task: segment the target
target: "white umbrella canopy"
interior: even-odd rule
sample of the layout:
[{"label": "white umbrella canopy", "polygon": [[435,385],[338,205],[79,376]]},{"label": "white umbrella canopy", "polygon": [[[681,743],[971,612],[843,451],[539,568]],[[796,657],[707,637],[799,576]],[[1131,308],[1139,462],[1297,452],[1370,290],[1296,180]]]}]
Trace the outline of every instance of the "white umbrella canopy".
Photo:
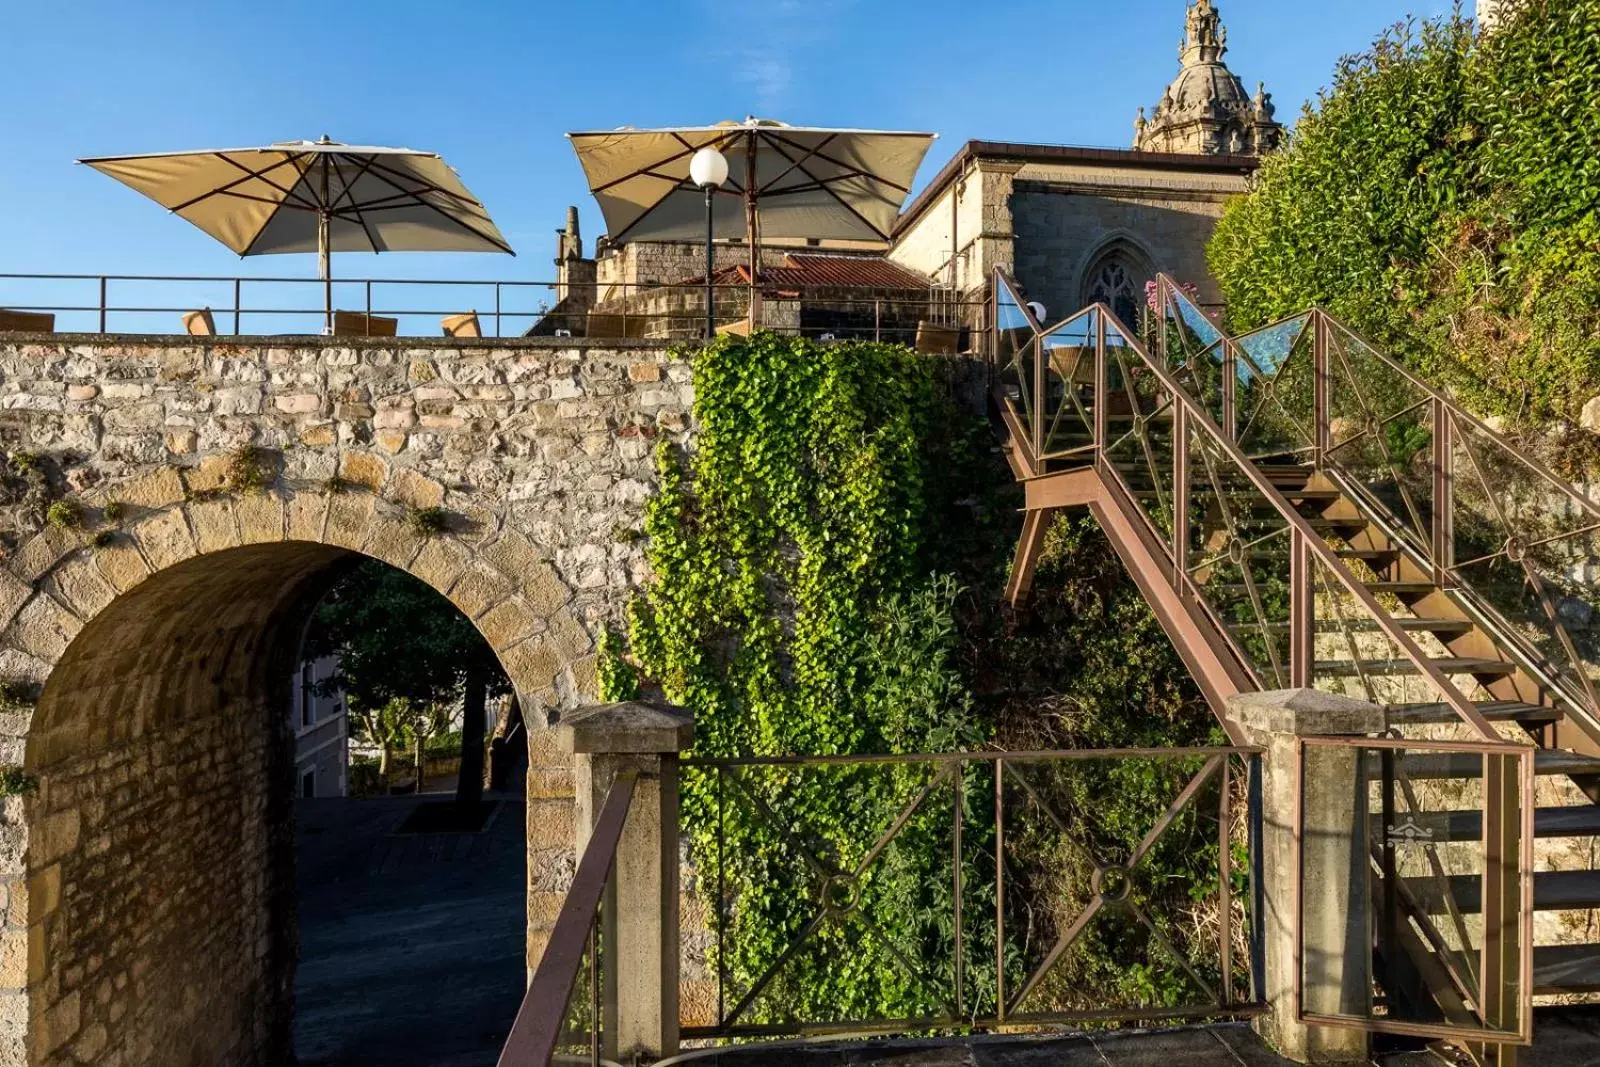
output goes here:
[{"label": "white umbrella canopy", "polygon": [[760,236],[886,241],[923,159],[936,135],[928,133],[797,127],[751,117],[744,122],[695,127],[568,133],[614,241],[695,239],[705,234],[705,196],[689,177],[690,160],[698,149],[714,145],[729,159],[729,178],[712,210],[718,231],[746,229],[753,249]]},{"label": "white umbrella canopy", "polygon": [[[324,139],[317,141],[282,142],[262,147],[90,158],[79,160],[140,192],[184,218],[241,256],[318,251],[324,283],[331,278],[329,254],[335,251],[389,252],[393,251],[514,252],[481,204],[437,154],[404,148],[348,145]],[[325,285],[326,310],[331,317],[331,285]]]}]

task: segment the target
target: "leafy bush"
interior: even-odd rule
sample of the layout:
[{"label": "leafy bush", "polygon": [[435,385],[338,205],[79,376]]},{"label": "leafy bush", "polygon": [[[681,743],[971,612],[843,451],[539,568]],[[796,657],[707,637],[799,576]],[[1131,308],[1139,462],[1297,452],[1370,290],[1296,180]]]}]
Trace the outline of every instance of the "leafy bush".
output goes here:
[{"label": "leafy bush", "polygon": [[1235,329],[1250,329],[1318,303],[1429,377],[1452,386],[1477,410],[1523,423],[1573,416],[1600,389],[1600,127],[1588,119],[1600,105],[1600,0],[1522,0],[1499,31],[1479,41],[1461,14],[1391,28],[1365,53],[1342,60],[1328,89],[1305,111],[1287,148],[1264,161],[1251,192],[1228,207],[1208,251]]},{"label": "leafy bush", "polygon": [[[611,634],[602,639],[599,673],[605,699],[628,699],[649,682],[696,715],[696,756],[803,755],[1186,744],[1216,739],[1215,723],[1146,605],[1091,520],[1060,522],[1051,535],[1032,612],[1013,618],[998,597],[1018,532],[1019,493],[983,422],[958,411],[937,377],[941,364],[883,344],[831,344],[760,335],[719,341],[695,357],[695,449],[658,453],[659,491],[646,506],[647,555],[656,578],[630,608],[627,646]],[[736,784],[694,767],[684,773],[683,819],[703,888],[719,865],[730,910],[722,958],[733,1001],[775,962],[814,916],[816,869],[798,854],[812,848],[836,869],[850,870],[923,780],[923,764],[888,768],[745,768]],[[945,786],[911,817],[859,885],[862,913],[883,926],[879,935],[844,917],[818,927],[741,1022],[803,1018],[913,1018],[944,1010],[936,995],[881,947],[892,941],[929,976],[953,979],[951,835],[954,789]],[[1079,782],[1071,801],[1092,806],[1107,849],[1145,833],[1173,798],[1173,772],[1126,766],[1108,779]],[[995,883],[976,858],[993,854],[993,773],[976,765],[958,782],[964,799],[964,901],[970,915],[993,915]],[[1134,965],[1128,944],[1096,933],[1076,997],[1116,990],[1150,1003],[1179,1003],[1185,991]],[[1215,835],[1199,841],[1181,821],[1153,855],[1154,882],[1185,911],[1200,872],[1215,872]],[[1019,913],[1039,903],[1063,880],[1087,880],[1081,859],[1048,852],[1048,827],[1018,862]],[[993,1003],[994,930],[969,921],[965,935],[967,1005]],[[1007,978],[1019,978],[1024,950],[1007,942]]]}]

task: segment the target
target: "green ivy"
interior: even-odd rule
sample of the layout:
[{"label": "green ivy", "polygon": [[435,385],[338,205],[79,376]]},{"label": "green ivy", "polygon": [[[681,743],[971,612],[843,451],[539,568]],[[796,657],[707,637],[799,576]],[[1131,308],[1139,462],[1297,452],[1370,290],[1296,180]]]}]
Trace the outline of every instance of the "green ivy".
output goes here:
[{"label": "green ivy", "polygon": [[1500,30],[1480,40],[1461,13],[1389,29],[1364,53],[1342,60],[1328,89],[1303,113],[1289,146],[1264,161],[1251,192],[1228,207],[1208,251],[1235,329],[1253,328],[1318,303],[1480,410],[1524,425],[1576,415],[1600,390],[1600,128],[1591,118],[1600,107],[1600,0],[1521,0]]},{"label": "green ivy", "polygon": [[[659,492],[647,503],[643,531],[655,580],[629,608],[628,647],[640,673],[695,715],[697,756],[910,752],[969,748],[985,740],[957,664],[956,582],[936,569],[953,541],[940,537],[955,485],[949,476],[971,445],[971,420],[957,414],[933,362],[898,346],[868,343],[830,344],[762,333],[750,339],[724,338],[694,356],[696,439],[688,455],[664,446],[657,454]],[[920,770],[747,773],[767,809],[729,803],[718,826],[718,780],[707,773],[686,773],[682,813],[697,865],[708,872],[721,866],[738,914],[721,961],[736,988],[755,979],[779,957],[815,911],[792,831],[847,870],[904,802]],[[937,1000],[889,957],[861,951],[861,931],[842,921],[819,929],[746,1021],[774,1020],[790,1012],[813,1017],[918,1015],[938,1008]],[[944,966],[949,962],[947,880],[931,874],[949,848],[949,803],[919,812],[863,882],[872,915],[896,915],[889,936]],[[599,673],[605,699],[627,699],[638,685],[613,637],[606,637]]]}]

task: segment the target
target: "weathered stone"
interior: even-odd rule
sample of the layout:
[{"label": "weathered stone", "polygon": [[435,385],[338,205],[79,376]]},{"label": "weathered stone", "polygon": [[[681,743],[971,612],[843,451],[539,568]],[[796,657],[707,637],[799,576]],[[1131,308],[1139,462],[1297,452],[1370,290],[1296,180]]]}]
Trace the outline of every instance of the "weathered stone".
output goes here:
[{"label": "weathered stone", "polygon": [[445,487],[438,482],[424,476],[409,468],[401,468],[395,471],[390,489],[394,499],[410,506],[421,509],[439,507],[444,503]]},{"label": "weathered stone", "polygon": [[628,372],[629,379],[636,383],[646,383],[659,382],[662,377],[662,369],[660,365],[655,363],[639,363],[630,365]]},{"label": "weathered stone", "polygon": [[184,485],[177,470],[170,468],[162,468],[118,485],[117,499],[130,506],[155,509],[182,501],[185,495]]},{"label": "weathered stone", "polygon": [[499,649],[511,646],[536,632],[541,627],[541,620],[517,600],[504,600],[490,608],[478,621],[478,628],[492,648]]},{"label": "weathered stone", "polygon": [[163,436],[164,443],[168,451],[176,455],[185,455],[193,453],[196,449],[198,444],[198,435],[194,430],[180,429],[167,431]]},{"label": "weathered stone", "polygon": [[365,487],[374,491],[381,489],[388,476],[388,467],[384,461],[369,453],[361,452],[347,452],[341,456],[339,475],[342,480],[348,483]]}]

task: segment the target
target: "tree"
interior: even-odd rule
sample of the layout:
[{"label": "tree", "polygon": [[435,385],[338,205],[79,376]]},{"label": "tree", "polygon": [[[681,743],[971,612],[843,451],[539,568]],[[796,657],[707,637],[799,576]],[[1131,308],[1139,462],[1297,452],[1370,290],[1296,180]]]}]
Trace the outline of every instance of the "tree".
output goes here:
[{"label": "tree", "polygon": [[421,581],[380,561],[367,559],[344,574],[319,605],[304,649],[307,658],[337,653],[339,666],[328,687],[344,693],[352,713],[383,750],[381,769],[387,773],[392,745],[403,737],[415,741],[419,786],[425,740],[442,729],[439,713],[463,702],[462,768],[457,791],[457,802],[474,805],[482,796],[485,707],[488,695],[509,693],[511,686],[494,654],[473,625],[449,601]]},{"label": "tree", "polygon": [[1228,207],[1208,251],[1235,329],[1251,329],[1318,303],[1478,409],[1524,425],[1574,417],[1600,387],[1600,125],[1588,120],[1600,105],[1600,0],[1521,0],[1494,34],[1479,38],[1461,14],[1391,28],[1365,53],[1342,60],[1328,89],[1303,113],[1288,147],[1265,160],[1251,192]]}]

